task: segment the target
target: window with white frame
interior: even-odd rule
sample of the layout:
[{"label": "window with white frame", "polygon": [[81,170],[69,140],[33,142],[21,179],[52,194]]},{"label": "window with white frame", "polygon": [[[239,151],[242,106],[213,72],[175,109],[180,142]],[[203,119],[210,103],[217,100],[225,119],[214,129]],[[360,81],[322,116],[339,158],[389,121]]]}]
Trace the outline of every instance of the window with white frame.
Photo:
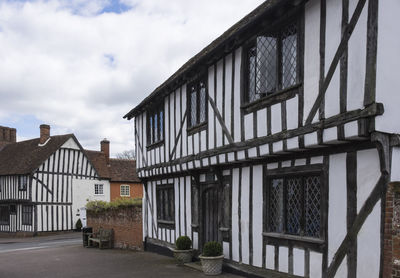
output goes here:
[{"label": "window with white frame", "polygon": [[123,197],[129,197],[130,195],[130,186],[128,185],[121,185],[120,188],[120,196]]},{"label": "window with white frame", "polygon": [[95,191],[95,195],[104,195],[104,193],[103,184],[95,184],[95,188],[94,186]]},{"label": "window with white frame", "polygon": [[34,207],[29,205],[25,205],[23,206],[22,207],[22,225],[32,225],[33,208]]}]

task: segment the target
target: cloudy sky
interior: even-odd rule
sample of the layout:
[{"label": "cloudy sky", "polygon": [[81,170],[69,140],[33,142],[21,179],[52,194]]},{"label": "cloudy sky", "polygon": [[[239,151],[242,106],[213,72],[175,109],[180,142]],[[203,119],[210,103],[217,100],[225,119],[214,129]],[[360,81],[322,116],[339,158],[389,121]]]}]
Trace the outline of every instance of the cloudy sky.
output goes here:
[{"label": "cloudy sky", "polygon": [[262,2],[264,0],[141,0],[0,0],[0,125],[17,128],[17,141],[38,137],[40,124],[45,123],[51,125],[51,134],[74,133],[85,149],[98,149],[100,140],[107,137],[111,142],[111,154],[134,148],[133,123],[121,118],[172,74],[185,62]]}]

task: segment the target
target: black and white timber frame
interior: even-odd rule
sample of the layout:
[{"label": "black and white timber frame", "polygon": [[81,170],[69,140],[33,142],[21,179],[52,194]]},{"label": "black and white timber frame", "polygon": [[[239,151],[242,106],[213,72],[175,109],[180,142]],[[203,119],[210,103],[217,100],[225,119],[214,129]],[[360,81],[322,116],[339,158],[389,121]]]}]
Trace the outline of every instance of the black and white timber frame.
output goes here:
[{"label": "black and white timber frame", "polygon": [[[0,206],[8,216],[4,216],[4,221],[0,222],[0,232],[14,233],[19,232],[26,232],[35,234],[39,232],[44,232],[65,231],[74,229],[76,221],[79,217],[76,210],[84,206],[86,204],[77,204],[76,197],[78,195],[86,194],[88,190],[94,190],[93,186],[88,189],[90,183],[99,183],[99,177],[95,169],[87,158],[75,137],[71,135],[71,137],[59,148],[53,153],[36,169],[25,175],[4,175],[0,176]],[[21,187],[20,181],[25,179],[27,183],[25,187]],[[81,197],[84,199],[90,197],[90,195]]]},{"label": "black and white timber frame", "polygon": [[[382,277],[383,234],[385,206],[384,198],[388,181],[399,180],[398,169],[400,161],[399,138],[400,128],[398,124],[400,99],[392,90],[398,87],[393,61],[400,62],[398,52],[400,41],[394,34],[400,12],[400,3],[395,0],[319,0],[299,1],[271,0],[266,2],[194,57],[141,103],[128,113],[125,118],[134,120],[137,157],[137,172],[144,184],[143,234],[145,243],[166,246],[173,244],[178,236],[187,235],[192,238],[195,249],[201,250],[207,240],[215,239],[223,243],[225,258],[230,261],[306,277]],[[278,28],[282,23],[294,16],[299,21],[297,54],[298,72],[296,85],[246,104],[243,97],[246,92],[246,44],[265,28]],[[310,173],[318,174],[321,183],[320,202],[320,236],[316,238],[271,231],[267,219],[271,212],[268,191],[272,177],[306,176]],[[204,73],[207,77],[208,106],[206,126],[194,131],[188,128],[187,85]],[[155,101],[164,98],[164,140],[155,146],[146,144],[147,112]],[[156,190],[164,185],[174,185],[174,221],[166,224],[157,220]]]}]

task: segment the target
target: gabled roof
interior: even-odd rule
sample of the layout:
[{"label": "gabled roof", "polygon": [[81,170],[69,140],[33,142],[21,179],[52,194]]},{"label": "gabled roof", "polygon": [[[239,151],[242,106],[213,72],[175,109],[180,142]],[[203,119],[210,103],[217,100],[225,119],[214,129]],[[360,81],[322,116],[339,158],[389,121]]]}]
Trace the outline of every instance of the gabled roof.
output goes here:
[{"label": "gabled roof", "polygon": [[100,151],[84,150],[84,152],[89,159],[101,178],[104,179],[110,179],[110,175],[109,168],[107,164],[106,158],[104,153]]},{"label": "gabled roof", "polygon": [[99,151],[85,150],[85,153],[99,174],[102,179],[108,179],[112,182],[135,182],[139,183],[141,182],[136,173],[136,160],[120,159],[110,158],[108,166],[106,156],[103,152]]},{"label": "gabled roof", "polygon": [[36,170],[43,162],[65,143],[68,139],[72,138],[79,144],[77,140],[73,134],[67,134],[65,135],[51,136],[49,141],[43,146],[39,146],[39,138],[8,144],[0,148],[0,175],[18,175],[29,174]]},{"label": "gabled roof", "polygon": [[116,159],[112,158],[111,160],[110,158],[110,169],[111,181],[128,182],[136,182],[140,183],[141,182],[137,175],[136,170],[136,161],[134,160],[122,159]]},{"label": "gabled roof", "polygon": [[250,29],[258,24],[268,16],[278,10],[284,11],[287,7],[284,5],[291,5],[296,6],[303,2],[303,0],[267,0],[250,13],[235,24],[188,61],[163,83],[158,87],[138,105],[127,113],[123,118],[127,118],[129,120],[137,115],[146,108],[146,105],[165,94],[169,93],[168,90],[170,90],[184,79],[186,74],[190,74],[191,71],[196,72],[195,68],[202,65],[207,67],[207,61],[218,52],[224,52],[227,48],[231,48],[240,44],[240,40],[248,34]]}]

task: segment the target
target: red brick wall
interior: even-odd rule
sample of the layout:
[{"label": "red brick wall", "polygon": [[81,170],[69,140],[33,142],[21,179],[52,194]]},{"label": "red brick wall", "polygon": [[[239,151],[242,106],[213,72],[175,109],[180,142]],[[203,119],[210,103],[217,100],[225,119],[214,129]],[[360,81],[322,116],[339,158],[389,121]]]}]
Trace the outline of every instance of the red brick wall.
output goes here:
[{"label": "red brick wall", "polygon": [[[111,201],[114,201],[115,199],[122,198],[142,198],[143,196],[143,185],[140,183],[125,183],[115,182],[111,182],[110,185],[110,195]],[[122,184],[126,185],[130,185],[130,197],[121,197],[120,194],[120,187]]]},{"label": "red brick wall", "polygon": [[385,228],[384,237],[384,261],[383,278],[400,278],[400,182],[393,182],[389,184],[388,189],[386,196]]},{"label": "red brick wall", "polygon": [[90,211],[87,212],[87,226],[92,227],[94,232],[98,232],[99,228],[109,229],[113,229],[114,243],[114,248],[128,249],[139,250],[143,250],[142,223],[142,206],[133,206],[135,207],[123,208],[121,209],[104,211],[99,213],[95,213]]}]

